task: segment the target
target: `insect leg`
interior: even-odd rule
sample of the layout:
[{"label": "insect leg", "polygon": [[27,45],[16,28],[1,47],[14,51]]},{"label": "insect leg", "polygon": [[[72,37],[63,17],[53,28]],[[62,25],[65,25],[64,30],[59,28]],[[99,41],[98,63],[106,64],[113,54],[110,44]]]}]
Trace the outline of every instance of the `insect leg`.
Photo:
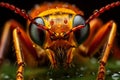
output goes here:
[{"label": "insect leg", "polygon": [[4,59],[3,55],[4,57],[4,52],[5,54],[7,50],[5,50],[9,47],[10,39],[11,35],[10,37],[10,30],[9,23],[6,23],[2,34],[1,36],[0,45],[0,66],[3,62],[3,57]]},{"label": "insect leg", "polygon": [[111,27],[113,23],[116,24],[112,21],[109,21],[108,23],[102,26],[101,27],[95,34],[89,45],[87,46],[88,50],[86,51],[86,55],[89,56],[91,56],[95,54],[100,48],[101,47],[102,47],[108,38],[111,31],[112,27]]},{"label": "insect leg", "polygon": [[[90,57],[96,53],[100,48],[101,47],[103,46],[107,39],[107,43],[105,47],[104,46],[104,50],[102,58],[100,62],[100,67],[99,68],[97,80],[100,80],[98,79],[103,80],[104,80],[105,69],[105,65],[107,62],[108,57],[110,52],[111,46],[112,48],[113,41],[115,37],[116,33],[116,25],[113,21],[109,21],[108,23],[100,27],[98,31],[96,32],[94,36],[90,37],[89,41],[84,43],[83,45],[85,45],[85,48],[83,53],[82,54],[82,55]],[[86,44],[87,42],[87,46]],[[80,48],[81,50],[81,47]]]},{"label": "insect leg", "polygon": [[111,26],[110,25],[111,28],[110,33],[108,37],[108,40],[103,52],[103,55],[100,61],[100,64],[98,72],[97,80],[104,80],[105,69],[105,65],[107,62],[107,60],[109,56],[112,45],[116,34],[116,30],[117,28],[115,23],[113,22]]},{"label": "insect leg", "polygon": [[23,80],[23,72],[24,66],[24,62],[22,54],[20,45],[18,37],[18,33],[17,29],[14,29],[13,32],[14,45],[15,47],[17,60],[18,66],[17,75],[16,80]]},{"label": "insect leg", "polygon": [[[32,43],[28,36],[23,30],[21,27],[21,25],[17,22],[13,20],[8,21],[5,25],[5,29],[4,27],[3,33],[1,38],[0,49],[0,57],[2,60],[3,56],[7,50],[6,51],[7,47],[6,46],[10,47],[7,45],[9,42],[9,36],[11,39],[12,35],[11,33],[13,32],[13,39],[16,53],[18,65],[19,69],[18,67],[18,75],[20,74],[19,72],[21,72],[23,68],[24,64],[23,57],[24,56],[25,63],[28,63],[26,64],[32,67],[37,66],[38,60],[38,55],[35,49],[34,48]],[[44,57],[42,53],[41,54],[40,56],[39,54],[39,59],[41,62],[41,58],[42,58]],[[21,77],[20,75],[19,77]]]},{"label": "insect leg", "polygon": [[51,63],[51,68],[57,68],[55,57],[54,53],[50,50],[48,49],[46,49],[47,54],[49,59]]}]

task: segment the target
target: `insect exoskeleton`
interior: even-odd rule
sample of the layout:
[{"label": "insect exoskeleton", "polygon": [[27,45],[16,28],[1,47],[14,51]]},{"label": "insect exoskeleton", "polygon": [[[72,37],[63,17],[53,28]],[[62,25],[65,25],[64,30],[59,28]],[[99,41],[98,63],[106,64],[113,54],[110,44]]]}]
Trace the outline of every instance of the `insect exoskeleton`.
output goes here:
[{"label": "insect exoskeleton", "polygon": [[[88,37],[89,31],[89,27],[88,23],[86,26],[83,16],[84,15],[82,11],[81,11],[73,5],[71,5],[67,3],[60,3],[56,2],[54,3],[45,3],[41,5],[36,7],[36,8],[31,10],[30,13],[31,17],[34,18],[34,21],[39,24],[40,24],[46,28],[47,30],[42,29],[34,24],[29,22],[28,23],[29,27],[28,28],[28,34],[29,34],[31,39],[36,46],[41,46],[39,47],[43,49],[41,50],[44,50],[45,54],[47,54],[50,61],[53,67],[60,66],[60,65],[65,66],[69,66],[73,60],[74,58],[74,54],[77,54],[77,50],[79,45],[80,44]],[[85,27],[81,29],[79,29],[75,31],[70,33],[71,34],[65,35],[65,34],[71,30],[73,30],[71,29],[78,26],[79,25],[84,25]]]}]

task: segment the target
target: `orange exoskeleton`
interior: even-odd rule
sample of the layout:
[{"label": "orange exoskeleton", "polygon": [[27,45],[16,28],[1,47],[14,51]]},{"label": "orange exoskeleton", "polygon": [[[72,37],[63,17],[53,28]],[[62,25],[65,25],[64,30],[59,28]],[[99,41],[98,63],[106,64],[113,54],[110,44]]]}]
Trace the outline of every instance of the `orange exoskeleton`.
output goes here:
[{"label": "orange exoskeleton", "polygon": [[18,63],[17,80],[21,80],[23,79],[23,75],[24,63],[25,63],[30,66],[35,66],[44,64],[48,59],[50,62],[52,67],[55,68],[59,68],[59,66],[61,66],[65,68],[71,66],[71,65],[75,60],[79,60],[80,56],[86,56],[90,57],[95,54],[104,43],[107,42],[104,49],[102,59],[101,57],[99,72],[98,70],[98,75],[97,80],[103,80],[104,78],[105,70],[104,68],[106,63],[115,37],[116,31],[116,25],[114,21],[110,21],[106,24],[104,26],[102,25],[100,20],[96,18],[101,14],[107,10],[120,5],[120,1],[109,4],[97,11],[92,15],[85,21],[83,17],[84,13],[73,5],[62,3],[57,2],[50,4],[51,3],[46,3],[42,5],[35,8],[35,9],[31,10],[30,15],[27,14],[22,10],[14,6],[7,3],[1,2],[0,5],[1,7],[5,7],[13,11],[28,20],[28,25],[26,34],[19,23],[13,20],[10,21],[6,23],[5,28],[2,35],[0,46],[0,63],[2,62],[4,51],[5,53],[5,48],[7,45],[7,41],[11,32],[13,35],[13,39],[16,53],[17,63]]}]

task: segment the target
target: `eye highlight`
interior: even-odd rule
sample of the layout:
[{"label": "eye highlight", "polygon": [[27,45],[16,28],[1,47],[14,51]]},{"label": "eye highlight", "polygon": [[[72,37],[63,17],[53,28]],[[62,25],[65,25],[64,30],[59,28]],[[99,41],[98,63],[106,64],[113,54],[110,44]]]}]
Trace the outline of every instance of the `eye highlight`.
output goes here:
[{"label": "eye highlight", "polygon": [[78,15],[76,15],[73,20],[73,27],[77,27],[79,25],[85,25],[85,21],[82,16]]},{"label": "eye highlight", "polygon": [[43,19],[39,17],[38,17],[34,19],[35,22],[44,26],[45,25]]},{"label": "eye highlight", "polygon": [[[29,32],[30,36],[33,41],[34,42],[39,45],[42,46],[45,40],[45,31],[42,29],[38,28],[38,26],[34,25],[36,24],[31,23],[29,28]],[[44,26],[45,25],[43,19],[39,17],[38,17],[34,19],[35,22]]]},{"label": "eye highlight", "polygon": [[85,24],[85,21],[82,16],[78,15],[76,15],[73,20],[73,27],[76,27],[80,25],[84,25],[85,27],[81,29],[79,29],[73,32],[75,39],[78,45],[79,44],[80,44],[86,40],[89,34],[89,27],[90,29],[89,24]]}]

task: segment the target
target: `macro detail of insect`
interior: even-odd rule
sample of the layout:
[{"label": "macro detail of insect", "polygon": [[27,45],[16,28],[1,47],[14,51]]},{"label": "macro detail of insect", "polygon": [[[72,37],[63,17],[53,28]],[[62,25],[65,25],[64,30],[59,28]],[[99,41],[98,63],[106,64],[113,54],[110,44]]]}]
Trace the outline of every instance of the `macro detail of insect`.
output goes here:
[{"label": "macro detail of insect", "polygon": [[76,60],[78,63],[81,57],[81,56],[88,57],[90,57],[94,55],[106,41],[106,44],[104,48],[103,55],[100,62],[100,66],[98,72],[97,80],[104,80],[105,70],[105,65],[107,62],[108,57],[116,34],[116,23],[112,20],[105,24],[106,25],[101,25],[101,21],[98,19],[96,19],[98,16],[107,10],[116,7],[120,5],[120,1],[113,3],[109,4],[97,11],[86,20],[84,18],[84,13],[73,5],[62,3],[56,2],[52,4],[48,3],[43,4],[39,6],[38,6],[30,11],[29,15],[22,10],[21,10],[13,5],[7,4],[9,3],[0,2],[0,6],[3,7],[7,8],[22,16],[23,17],[28,20],[27,26],[27,32],[24,31],[19,23],[14,20],[8,21],[5,25],[5,27],[0,41],[0,61],[1,65],[4,59],[3,55],[4,55],[6,49],[5,49],[8,43],[9,36],[12,34],[14,44],[16,55],[18,66],[17,75],[16,79],[18,80],[22,80],[23,78],[23,73],[24,65],[25,63],[30,66],[34,67],[39,65],[43,65],[44,63],[48,63],[49,60],[52,68],[58,68],[62,66],[64,68],[68,68],[72,66],[72,64],[76,63]]}]

